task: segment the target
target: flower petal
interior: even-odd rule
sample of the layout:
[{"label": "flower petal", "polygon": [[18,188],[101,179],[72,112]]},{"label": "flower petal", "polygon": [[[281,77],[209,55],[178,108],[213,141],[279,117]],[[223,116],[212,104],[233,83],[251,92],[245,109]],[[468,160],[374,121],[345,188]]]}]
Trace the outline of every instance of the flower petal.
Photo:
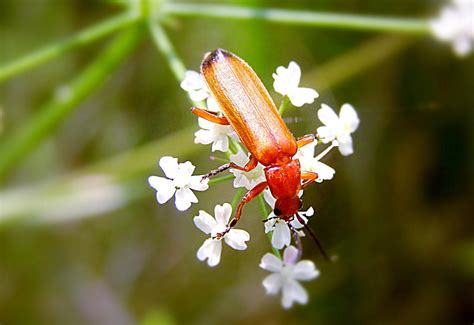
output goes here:
[{"label": "flower petal", "polygon": [[197,256],[199,260],[203,261],[206,259],[208,260],[207,263],[210,267],[213,267],[219,264],[221,255],[222,245],[221,241],[210,238],[208,238],[199,249],[197,252]]},{"label": "flower petal", "polygon": [[282,269],[283,265],[282,261],[278,257],[273,254],[269,253],[266,253],[262,258],[259,266],[263,269],[264,269],[271,272],[280,272]]},{"label": "flower petal", "polygon": [[202,175],[198,175],[194,176],[191,176],[189,184],[189,188],[190,188],[193,190],[200,191],[204,191],[208,189],[209,188],[208,184],[209,180],[208,178],[204,178],[204,180]]},{"label": "flower petal", "polygon": [[338,137],[339,146],[338,147],[341,154],[345,156],[351,155],[353,152],[352,137],[348,134],[341,136]]},{"label": "flower petal", "polygon": [[[471,51],[472,50],[472,46],[473,40],[469,39],[470,38],[466,36],[462,36],[456,38],[453,43],[453,49],[456,54],[461,57],[467,56]],[[473,24],[474,26],[474,21]]]},{"label": "flower petal", "polygon": [[317,271],[313,262],[308,260],[304,260],[299,262],[294,266],[294,267],[292,271],[292,276],[295,280],[306,281],[311,280],[319,276],[319,272],[318,269]]},{"label": "flower petal", "polygon": [[177,177],[175,178],[179,178],[188,179],[192,175],[195,169],[195,167],[191,162],[187,161],[183,163],[180,163],[178,167],[179,168]]},{"label": "flower petal", "polygon": [[[240,149],[237,153],[230,156],[230,161],[239,166],[244,166],[249,160],[248,155],[244,152],[241,150]],[[231,171],[233,170],[232,168]]]},{"label": "flower petal", "polygon": [[229,203],[225,203],[222,205],[216,205],[214,209],[214,214],[217,224],[227,226],[227,224],[229,220],[232,213],[232,207]]},{"label": "flower petal", "polygon": [[326,126],[322,126],[317,128],[317,133],[323,143],[328,143],[335,139],[337,130]]},{"label": "flower petal", "polygon": [[288,226],[285,221],[279,220],[278,220],[275,225],[274,230],[272,236],[272,246],[276,248],[277,249],[281,249],[284,247],[289,245],[291,241],[291,235],[290,230]]},{"label": "flower petal", "polygon": [[165,174],[168,178],[173,179],[178,175],[179,169],[178,159],[173,157],[167,156],[165,156],[159,159],[159,165]]},{"label": "flower petal", "polygon": [[295,88],[290,91],[288,95],[292,104],[297,107],[301,107],[305,104],[310,104],[314,102],[315,98],[316,98],[320,95],[313,89],[309,88]]},{"label": "flower petal", "polygon": [[332,108],[325,104],[322,104],[320,109],[319,109],[317,113],[320,120],[323,124],[333,129],[337,129],[339,126],[339,119],[338,117]]},{"label": "flower petal", "polygon": [[211,131],[203,129],[200,129],[194,133],[195,139],[194,138],[194,143],[199,144],[203,144],[207,145],[208,144],[213,143],[214,139],[213,134]]},{"label": "flower petal", "polygon": [[[299,212],[301,216],[302,221],[307,224],[308,222],[308,217],[312,216],[314,214],[314,210],[311,206],[306,212],[302,211]],[[300,229],[304,227],[304,224],[300,223],[301,222],[297,219],[299,218],[294,218],[290,223],[292,227],[296,229]]]},{"label": "flower petal", "polygon": [[191,203],[197,203],[198,201],[197,197],[194,194],[188,187],[186,187],[177,190],[175,196],[175,204],[176,208],[180,211],[184,211],[188,209],[191,205]]},{"label": "flower petal", "polygon": [[354,132],[358,127],[360,121],[356,111],[355,110],[352,105],[346,103],[342,105],[339,115],[340,122],[344,125],[344,130],[348,131],[350,133]]},{"label": "flower petal", "polygon": [[203,88],[205,84],[200,73],[197,72],[192,70],[189,70],[185,72],[185,77],[182,81],[180,85],[182,89],[186,91],[195,90]]},{"label": "flower petal", "polygon": [[308,295],[305,289],[296,281],[290,280],[283,285],[282,292],[282,306],[286,309],[292,307],[293,303],[296,302],[302,304],[306,304],[308,300]]},{"label": "flower petal", "polygon": [[228,137],[225,135],[221,135],[216,137],[215,138],[211,148],[212,152],[216,151],[227,152],[229,149],[229,144]]},{"label": "flower petal", "polygon": [[185,77],[180,85],[182,89],[188,92],[188,94],[193,101],[201,101],[207,98],[209,95],[206,84],[200,73],[195,71],[189,70],[185,72]]},{"label": "flower petal", "polygon": [[270,214],[267,219],[269,219],[264,223],[265,233],[273,232],[272,231],[274,230],[277,219],[274,214],[273,212]]},{"label": "flower petal", "polygon": [[244,176],[242,171],[234,170],[234,172],[231,168],[230,172],[234,174],[235,177],[233,183],[233,187],[236,188],[243,187],[249,189],[250,187],[250,181]]},{"label": "flower petal", "polygon": [[305,216],[308,217],[310,217],[314,215],[314,211],[313,207],[309,207],[307,210],[307,211],[301,213]]},{"label": "flower petal", "polygon": [[262,283],[265,289],[267,294],[272,295],[276,295],[282,286],[282,278],[280,274],[279,273],[275,273],[269,275],[264,279]]},{"label": "flower petal", "polygon": [[331,180],[335,174],[335,170],[331,167],[323,163],[318,161],[314,161],[313,163],[312,170],[318,174],[318,177],[317,182],[321,182],[324,180]]},{"label": "flower petal", "polygon": [[275,205],[276,201],[276,200],[271,193],[272,192],[268,189],[267,189],[263,191],[264,198],[265,200],[268,205],[273,209]]},{"label": "flower petal", "polygon": [[212,112],[218,112],[222,111],[216,100],[210,95],[207,99],[207,109]]},{"label": "flower petal", "polygon": [[214,218],[206,212],[202,210],[200,210],[198,216],[194,217],[193,221],[194,221],[195,225],[202,231],[207,234],[211,234],[212,230],[216,226],[216,222]]},{"label": "flower petal", "polygon": [[298,249],[293,246],[288,246],[285,250],[283,254],[283,261],[285,265],[293,265],[297,262],[299,251],[298,253]]},{"label": "flower petal", "polygon": [[291,87],[298,87],[300,81],[301,75],[301,70],[299,66],[296,62],[292,61],[289,64],[287,71],[288,83]]},{"label": "flower petal", "polygon": [[249,240],[250,236],[248,232],[244,230],[238,229],[232,229],[225,235],[224,239],[227,245],[228,245],[234,249],[239,250],[243,250],[247,249],[247,245],[245,242]]},{"label": "flower petal", "polygon": [[190,90],[188,93],[189,96],[192,101],[199,102],[205,100],[209,95],[209,94],[206,90],[202,89],[198,89],[200,90]]},{"label": "flower petal", "polygon": [[173,181],[162,177],[154,176],[149,176],[148,181],[151,187],[152,187],[157,191],[156,196],[158,203],[162,204],[168,201],[174,194],[176,190],[175,186]]}]

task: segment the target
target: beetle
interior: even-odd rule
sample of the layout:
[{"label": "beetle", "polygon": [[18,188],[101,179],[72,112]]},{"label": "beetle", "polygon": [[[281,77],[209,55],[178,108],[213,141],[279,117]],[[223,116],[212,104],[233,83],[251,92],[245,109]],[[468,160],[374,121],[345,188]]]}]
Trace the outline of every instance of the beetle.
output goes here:
[{"label": "beetle", "polygon": [[257,184],[244,195],[225,231],[214,236],[218,239],[225,235],[240,219],[244,205],[252,200],[268,187],[276,200],[273,212],[279,218],[288,221],[295,217],[304,225],[324,254],[321,246],[312,232],[298,213],[298,209],[302,207],[302,202],[298,195],[301,189],[318,179],[318,174],[313,172],[302,172],[299,160],[293,158],[299,148],[314,141],[316,136],[311,134],[303,136],[297,140],[286,126],[268,92],[261,81],[251,67],[243,60],[234,54],[222,49],[217,49],[205,55],[200,68],[203,77],[213,97],[221,108],[223,115],[196,107],[191,108],[192,113],[209,121],[222,125],[231,125],[250,154],[249,161],[243,166],[239,166],[234,163],[228,163],[205,175],[205,179],[230,168],[248,172],[255,168],[259,163],[265,166],[264,170],[266,181]]}]

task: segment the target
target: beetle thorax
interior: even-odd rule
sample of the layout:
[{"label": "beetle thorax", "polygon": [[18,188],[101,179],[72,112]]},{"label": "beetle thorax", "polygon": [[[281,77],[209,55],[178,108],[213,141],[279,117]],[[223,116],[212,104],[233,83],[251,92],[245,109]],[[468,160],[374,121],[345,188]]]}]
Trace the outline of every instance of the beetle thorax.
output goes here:
[{"label": "beetle thorax", "polygon": [[270,165],[265,168],[265,174],[268,186],[272,194],[276,199],[293,197],[298,195],[301,187],[300,181],[301,177],[300,165],[299,160],[295,159],[285,163],[279,164],[274,164]]}]

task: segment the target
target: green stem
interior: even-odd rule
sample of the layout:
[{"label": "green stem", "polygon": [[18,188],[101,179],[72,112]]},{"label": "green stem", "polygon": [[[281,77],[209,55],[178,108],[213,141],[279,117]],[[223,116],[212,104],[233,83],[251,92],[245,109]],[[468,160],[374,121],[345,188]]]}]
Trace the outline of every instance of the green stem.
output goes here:
[{"label": "green stem", "polygon": [[128,13],[122,14],[86,29],[71,37],[49,46],[45,47],[25,56],[14,60],[1,66],[0,67],[0,82],[34,68],[51,60],[71,50],[88,44],[94,41],[104,37],[118,30],[129,26],[139,21],[140,16],[129,11]]},{"label": "green stem", "polygon": [[318,26],[330,28],[372,31],[395,32],[413,34],[428,34],[430,30],[428,19],[417,19],[386,17],[378,17],[347,14],[339,14],[320,12],[316,12],[276,9],[257,8],[238,6],[203,4],[169,3],[164,3],[162,9],[164,13],[172,16],[183,17],[200,17],[221,19],[250,20],[257,20],[275,23],[308,26]]},{"label": "green stem", "polygon": [[286,95],[285,95],[282,100],[279,109],[279,113],[282,117],[286,109],[289,105],[290,101],[289,97]]},{"label": "green stem", "polygon": [[[262,193],[257,198],[257,200],[259,208],[262,218],[262,220],[266,220],[268,217],[269,213],[270,213],[268,209]],[[281,255],[279,250],[273,247],[273,245],[271,245],[272,237],[272,233],[267,233],[267,236],[273,251],[275,255],[281,259]]]},{"label": "green stem", "polygon": [[231,204],[232,208],[232,211],[235,211],[236,208],[238,203],[240,202],[241,198],[243,195],[245,191],[245,188],[238,188],[235,193],[232,200]]},{"label": "green stem", "polygon": [[229,149],[232,154],[235,154],[239,152],[239,150],[243,150],[242,149],[239,143],[235,140],[231,138],[229,138]]},{"label": "green stem", "polygon": [[181,82],[184,78],[186,70],[185,66],[182,61],[177,54],[173,46],[165,32],[163,28],[157,23],[150,20],[149,23],[149,27],[155,44],[158,49],[163,55],[167,61],[177,81]]},{"label": "green stem", "polygon": [[218,177],[214,177],[210,179],[208,184],[211,185],[220,183],[229,181],[234,179],[234,175],[232,174],[228,175]]},{"label": "green stem", "polygon": [[74,80],[67,87],[67,92],[66,96],[56,96],[40,110],[38,114],[30,120],[25,123],[24,127],[15,132],[5,141],[0,146],[0,178],[4,177],[9,170],[22,158],[48,136],[65,117],[69,115],[74,108],[84,99],[101,85],[106,78],[128,55],[136,46],[143,35],[141,25],[128,31],[121,35],[89,66]]}]

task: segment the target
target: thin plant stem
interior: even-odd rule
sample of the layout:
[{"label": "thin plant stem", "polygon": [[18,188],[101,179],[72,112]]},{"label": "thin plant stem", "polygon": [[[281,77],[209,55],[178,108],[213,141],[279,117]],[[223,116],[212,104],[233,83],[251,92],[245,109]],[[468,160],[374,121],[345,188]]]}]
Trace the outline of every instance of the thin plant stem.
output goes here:
[{"label": "thin plant stem", "polygon": [[[262,218],[262,220],[266,220],[268,218],[269,212],[268,208],[267,207],[262,192],[257,198],[257,200],[259,208]],[[272,239],[272,233],[267,233],[267,237],[269,241],[273,251],[275,255],[281,259],[281,254],[279,250],[274,247],[271,243]]]},{"label": "thin plant stem", "polygon": [[116,31],[130,26],[139,21],[141,17],[137,13],[127,12],[86,29],[71,37],[50,45],[7,63],[0,66],[0,82],[32,69],[49,61],[67,52],[90,43],[106,36]]},{"label": "thin plant stem", "polygon": [[388,17],[367,16],[350,14],[339,14],[323,12],[315,12],[291,10],[279,9],[257,8],[240,6],[205,4],[177,3],[168,2],[163,4],[162,8],[163,14],[178,17],[198,17],[231,20],[255,20],[275,23],[306,26],[317,26],[329,28],[385,32],[393,32],[420,35],[425,35],[430,33],[429,21],[426,19],[419,19]]},{"label": "thin plant stem", "polygon": [[211,185],[220,183],[229,181],[234,179],[234,175],[232,174],[228,175],[218,177],[214,177],[209,179],[209,184]]},{"label": "thin plant stem", "polygon": [[230,150],[232,154],[236,154],[239,150],[243,150],[242,149],[240,145],[237,141],[233,139],[229,139],[229,150]]},{"label": "thin plant stem", "polygon": [[285,95],[282,100],[278,111],[281,116],[283,115],[286,109],[289,105],[290,101],[289,97],[286,95]]},{"label": "thin plant stem", "polygon": [[210,156],[210,160],[215,161],[226,163],[229,163],[229,159],[224,158],[215,156]]},{"label": "thin plant stem", "polygon": [[137,26],[117,37],[95,61],[91,64],[75,79],[68,86],[64,86],[67,94],[54,96],[52,100],[39,110],[38,114],[30,120],[25,123],[24,127],[16,131],[0,145],[0,179],[3,178],[12,167],[32,150],[52,132],[64,118],[68,116],[79,103],[100,86],[113,70],[115,70],[135,47],[142,38],[143,32],[142,26]]},{"label": "thin plant stem", "polygon": [[165,58],[167,62],[177,81],[181,82],[184,78],[186,70],[185,66],[182,61],[177,54],[171,42],[166,34],[164,30],[159,23],[149,20],[149,27],[154,42],[156,46]]},{"label": "thin plant stem", "polygon": [[236,208],[238,203],[239,203],[244,193],[245,189],[243,188],[238,188],[235,193],[231,202],[232,210],[233,211],[235,211]]}]

